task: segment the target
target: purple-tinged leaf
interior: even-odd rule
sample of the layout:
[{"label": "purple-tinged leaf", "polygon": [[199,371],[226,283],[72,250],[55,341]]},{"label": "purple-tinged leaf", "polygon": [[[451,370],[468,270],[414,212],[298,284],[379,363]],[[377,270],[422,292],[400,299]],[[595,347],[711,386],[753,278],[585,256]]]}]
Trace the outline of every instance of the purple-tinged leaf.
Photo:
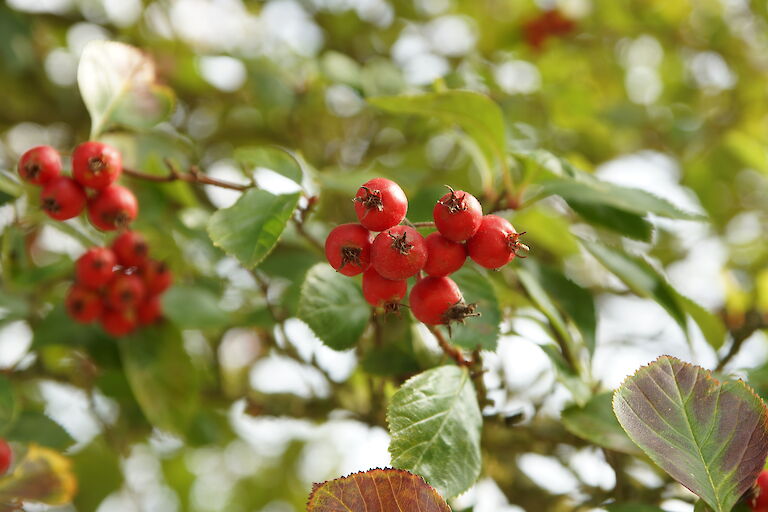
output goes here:
[{"label": "purple-tinged leaf", "polygon": [[716,512],[730,512],[738,500],[754,483],[768,456],[768,410],[760,398],[742,381],[722,383],[714,379],[709,371],[668,356],[662,356],[627,379],[614,394],[613,403],[614,411],[620,423],[629,436],[657,464],[679,482],[696,494]]}]

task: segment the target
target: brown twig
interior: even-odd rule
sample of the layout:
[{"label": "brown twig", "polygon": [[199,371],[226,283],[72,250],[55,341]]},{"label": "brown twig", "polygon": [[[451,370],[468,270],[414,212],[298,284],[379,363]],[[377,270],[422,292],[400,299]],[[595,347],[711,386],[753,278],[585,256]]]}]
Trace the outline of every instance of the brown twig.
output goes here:
[{"label": "brown twig", "polygon": [[430,227],[434,228],[435,227],[435,223],[431,221],[426,221],[424,222],[412,222],[410,223],[412,227],[416,228],[421,227]]},{"label": "brown twig", "polygon": [[728,351],[719,361],[714,371],[722,371],[727,364],[738,354],[744,342],[752,336],[756,331],[767,328],[768,324],[760,313],[756,311],[747,311],[746,316],[745,323],[736,329],[731,331],[733,341]]},{"label": "brown twig", "polygon": [[449,344],[442,332],[437,327],[429,327],[430,332],[435,336],[440,346],[444,353],[455,361],[459,366],[470,367],[473,363],[466,359],[460,349],[457,348]]},{"label": "brown twig", "polygon": [[134,178],[156,182],[167,182],[182,181],[190,183],[196,183],[215,186],[240,191],[245,191],[256,186],[254,182],[244,185],[222,180],[216,179],[206,175],[196,166],[191,166],[188,172],[181,172],[170,159],[164,159],[165,164],[168,168],[169,172],[165,175],[158,175],[150,174],[127,168],[123,168],[123,173]]}]

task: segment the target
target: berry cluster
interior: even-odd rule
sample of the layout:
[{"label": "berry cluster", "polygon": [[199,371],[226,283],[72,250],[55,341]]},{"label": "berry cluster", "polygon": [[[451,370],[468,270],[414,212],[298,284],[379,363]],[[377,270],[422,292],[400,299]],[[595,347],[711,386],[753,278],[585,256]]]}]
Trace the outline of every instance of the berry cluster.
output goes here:
[{"label": "berry cluster", "polygon": [[65,220],[76,217],[87,207],[89,221],[100,230],[108,231],[126,227],[138,215],[138,201],[130,190],[114,183],[122,172],[122,159],[120,153],[114,148],[103,143],[90,141],[83,143],[76,147],[72,156],[72,177],[61,175],[62,163],[59,153],[51,146],[40,146],[30,149],[22,155],[18,167],[19,174],[24,181],[43,187],[40,196],[42,209],[52,218],[58,220]]},{"label": "berry cluster", "polygon": [[[414,276],[418,279],[410,293],[409,305],[415,317],[426,324],[434,325],[461,322],[467,317],[479,315],[474,304],[466,304],[456,283],[447,276],[461,268],[468,257],[484,268],[497,269],[529,249],[519,241],[520,236],[508,221],[495,215],[483,215],[479,201],[468,192],[451,190],[437,202],[433,209],[434,225],[438,230],[425,238],[411,225],[401,225],[405,218],[408,204],[404,191],[393,181],[383,178],[374,178],[360,187],[354,199],[359,224],[350,223],[338,226],[331,231],[326,240],[325,249],[326,256],[332,267],[344,275],[351,276],[363,273],[362,284],[364,297],[370,305],[396,311],[408,290],[407,279]],[[380,232],[374,238],[372,232]]]},{"label": "berry cluster", "polygon": [[149,258],[148,246],[143,236],[136,231],[125,231],[115,238],[111,247],[92,247],[77,260],[75,267],[76,280],[69,290],[66,300],[67,313],[77,322],[90,323],[99,320],[104,330],[112,336],[121,336],[131,333],[137,326],[152,324],[162,316],[161,294],[172,284],[171,272],[164,263]]}]

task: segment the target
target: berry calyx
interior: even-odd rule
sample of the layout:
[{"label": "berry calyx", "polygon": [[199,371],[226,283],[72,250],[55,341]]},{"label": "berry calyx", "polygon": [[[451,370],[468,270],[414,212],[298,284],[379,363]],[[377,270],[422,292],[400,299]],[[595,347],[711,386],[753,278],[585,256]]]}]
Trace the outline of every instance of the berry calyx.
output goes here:
[{"label": "berry calyx", "polygon": [[384,178],[374,178],[363,184],[358,190],[354,199],[356,214],[361,224],[366,228],[372,231],[383,231],[400,223],[405,217],[408,206],[407,198],[401,187],[391,180]]},{"label": "berry calyx", "polygon": [[482,209],[478,200],[472,195],[462,190],[456,191],[449,187],[450,192],[446,194],[438,201],[433,210],[435,225],[440,233],[445,237],[456,242],[465,241],[474,235],[480,227],[482,218]]},{"label": "berry calyx", "polygon": [[424,267],[427,259],[427,248],[423,236],[412,227],[399,225],[391,228],[377,235],[371,247],[371,263],[374,268],[382,277],[392,280],[403,280],[416,274]]},{"label": "berry calyx", "polygon": [[113,183],[122,173],[122,161],[121,154],[113,147],[100,142],[90,141],[78,145],[73,152],[72,159],[72,170],[74,179],[85,187],[96,189],[102,189]]},{"label": "berry calyx", "polygon": [[125,274],[119,274],[107,285],[106,294],[106,300],[108,305],[115,310],[123,310],[133,308],[143,301],[146,291],[144,283],[140,277],[134,274],[129,275]]},{"label": "berry calyx", "polygon": [[162,304],[159,296],[155,295],[144,300],[138,307],[136,311],[137,318],[140,325],[149,325],[154,323],[162,317]]},{"label": "berry calyx", "polygon": [[435,232],[427,236],[425,240],[428,256],[423,270],[428,274],[432,276],[441,277],[446,276],[460,269],[466,261],[467,254],[467,250],[464,244],[453,241],[443,236],[442,234]]},{"label": "berry calyx", "polygon": [[60,176],[62,164],[60,155],[52,146],[37,146],[25,152],[20,159],[18,165],[18,171],[21,178],[27,182],[36,185],[43,185]]},{"label": "berry calyx", "polygon": [[135,231],[125,231],[118,236],[112,243],[112,248],[117,258],[118,263],[126,267],[133,267],[141,265],[147,258],[149,250],[148,245],[144,237],[139,233]]},{"label": "berry calyx", "polygon": [[0,439],[0,475],[3,475],[8,472],[8,471],[11,466],[13,458],[13,454],[10,446],[8,442],[4,439]]},{"label": "berry calyx", "polygon": [[86,195],[80,185],[69,177],[59,176],[46,183],[43,187],[40,197],[42,209],[46,212],[47,215],[56,220],[66,220],[75,217],[81,213],[86,204]]},{"label": "berry calyx", "polygon": [[112,336],[117,337],[127,335],[135,329],[137,325],[137,320],[135,312],[131,310],[124,310],[106,309],[102,315],[101,319],[101,323],[103,330]]},{"label": "berry calyx", "polygon": [[407,293],[407,281],[403,280],[395,281],[384,278],[372,268],[370,268],[363,274],[362,283],[363,296],[370,305],[374,307],[383,307],[388,311],[395,311],[399,310],[400,302]]},{"label": "berry calyx", "polygon": [[69,316],[79,323],[87,324],[95,321],[101,316],[103,309],[102,301],[100,295],[95,291],[81,285],[75,284],[70,289],[65,300],[65,306]]},{"label": "berry calyx", "polygon": [[95,196],[88,201],[88,212],[91,223],[96,227],[104,231],[114,230],[125,227],[136,218],[138,211],[138,203],[134,194],[127,188],[117,185],[110,185],[103,189]]},{"label": "berry calyx", "polygon": [[173,281],[172,273],[165,262],[154,260],[148,260],[138,267],[137,274],[143,281],[146,291],[148,295],[158,295],[162,293],[170,287]]},{"label": "berry calyx", "polygon": [[487,215],[482,218],[482,223],[475,235],[466,242],[469,255],[480,266],[491,269],[497,269],[505,265],[517,256],[524,257],[529,248],[520,242],[520,237],[525,233],[517,233],[512,225],[506,219],[493,215]]},{"label": "berry calyx", "polygon": [[360,224],[349,223],[338,226],[331,231],[326,239],[325,246],[325,254],[328,261],[335,270],[347,276],[352,276],[362,273],[370,267],[371,249],[371,233]]},{"label": "berry calyx", "polygon": [[102,247],[94,247],[85,252],[75,263],[75,271],[77,282],[86,287],[93,289],[97,289],[105,285],[110,282],[113,276],[113,269],[117,263],[116,257],[112,250]]},{"label": "berry calyx", "polygon": [[450,324],[454,322],[462,323],[468,317],[481,315],[476,310],[476,305],[464,303],[459,287],[453,280],[447,277],[434,277],[430,276],[419,280],[412,288],[409,299],[409,305],[414,316],[420,321],[429,325]]}]

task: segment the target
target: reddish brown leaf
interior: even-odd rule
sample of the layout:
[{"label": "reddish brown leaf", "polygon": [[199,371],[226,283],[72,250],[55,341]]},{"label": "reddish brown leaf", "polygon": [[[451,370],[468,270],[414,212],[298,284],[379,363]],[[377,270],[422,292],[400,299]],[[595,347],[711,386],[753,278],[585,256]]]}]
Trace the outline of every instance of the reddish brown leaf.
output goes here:
[{"label": "reddish brown leaf", "polygon": [[309,500],[307,512],[450,512],[450,508],[442,497],[420,477],[404,470],[392,469],[375,469],[315,485]]}]

